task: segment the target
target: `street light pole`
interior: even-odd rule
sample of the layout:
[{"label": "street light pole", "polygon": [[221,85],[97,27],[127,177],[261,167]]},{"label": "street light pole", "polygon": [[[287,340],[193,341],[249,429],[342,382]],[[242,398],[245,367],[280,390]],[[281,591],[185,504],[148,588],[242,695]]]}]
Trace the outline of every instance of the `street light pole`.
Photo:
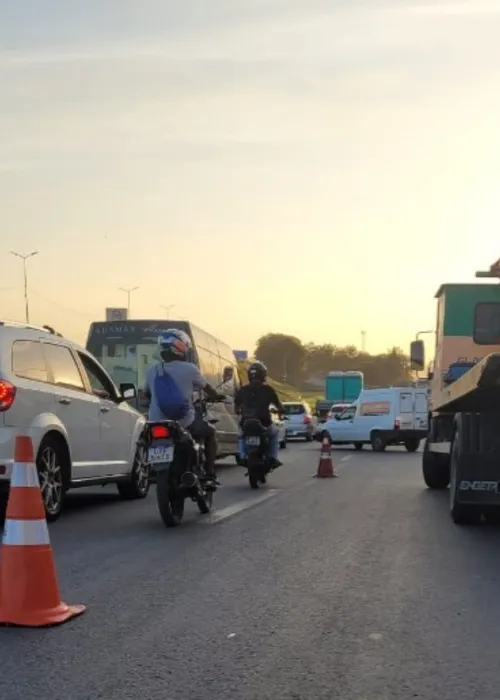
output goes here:
[{"label": "street light pole", "polygon": [[164,309],[166,313],[166,318],[169,319],[170,315],[170,310],[174,308],[175,308],[175,304],[172,304],[168,305],[160,305],[160,307]]},{"label": "street light pole", "polygon": [[420,336],[426,334],[434,334],[437,332],[434,330],[426,330],[422,331],[419,331],[416,335],[416,340],[419,340]]},{"label": "street light pole", "polygon": [[25,311],[26,323],[29,324],[29,312],[28,289],[27,263],[27,259],[32,257],[38,254],[38,251],[34,251],[28,254],[21,254],[14,251],[10,251],[12,255],[13,255],[19,258],[23,261],[24,289],[25,307]]},{"label": "street light pole", "polygon": [[124,288],[120,287],[119,290],[127,294],[127,307],[128,317],[130,317],[131,303],[131,294],[135,291],[139,289],[138,285],[137,287],[129,288]]}]

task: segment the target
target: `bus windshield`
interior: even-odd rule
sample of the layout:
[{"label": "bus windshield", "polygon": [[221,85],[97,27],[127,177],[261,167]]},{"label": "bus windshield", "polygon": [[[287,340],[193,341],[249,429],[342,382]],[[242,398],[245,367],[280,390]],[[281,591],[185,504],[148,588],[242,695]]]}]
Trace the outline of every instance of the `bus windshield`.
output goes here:
[{"label": "bus windshield", "polygon": [[122,383],[132,383],[140,389],[144,386],[147,367],[160,359],[157,343],[158,336],[169,328],[176,328],[182,330],[191,335],[188,322],[178,321],[144,321],[107,322],[96,322],[91,325],[87,341],[87,350],[93,354],[103,366],[118,386]]}]

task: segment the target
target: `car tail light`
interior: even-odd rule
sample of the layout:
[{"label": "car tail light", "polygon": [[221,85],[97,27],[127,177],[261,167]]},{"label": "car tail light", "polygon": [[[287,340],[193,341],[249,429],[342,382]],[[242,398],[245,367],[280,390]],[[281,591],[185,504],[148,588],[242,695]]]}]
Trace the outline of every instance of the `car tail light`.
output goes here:
[{"label": "car tail light", "polygon": [[170,437],[170,431],[166,426],[160,425],[155,425],[151,427],[150,433],[153,439],[162,439]]},{"label": "car tail light", "polygon": [[305,415],[303,420],[304,424],[308,424],[311,423],[311,417],[307,415]]},{"label": "car tail light", "polygon": [[16,392],[16,387],[8,381],[4,380],[0,380],[0,412],[3,412],[9,410],[13,403],[15,398]]},{"label": "car tail light", "polygon": [[400,421],[401,420],[398,419],[394,420],[394,428],[395,430],[399,430],[400,428]]}]

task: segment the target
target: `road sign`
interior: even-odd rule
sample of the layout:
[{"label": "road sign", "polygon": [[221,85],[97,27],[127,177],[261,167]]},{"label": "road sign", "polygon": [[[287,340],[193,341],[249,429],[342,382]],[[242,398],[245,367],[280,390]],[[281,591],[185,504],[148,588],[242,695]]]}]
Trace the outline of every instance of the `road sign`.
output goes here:
[{"label": "road sign", "polygon": [[128,312],[127,308],[115,308],[107,307],[105,311],[106,313],[106,321],[126,321],[128,318]]}]

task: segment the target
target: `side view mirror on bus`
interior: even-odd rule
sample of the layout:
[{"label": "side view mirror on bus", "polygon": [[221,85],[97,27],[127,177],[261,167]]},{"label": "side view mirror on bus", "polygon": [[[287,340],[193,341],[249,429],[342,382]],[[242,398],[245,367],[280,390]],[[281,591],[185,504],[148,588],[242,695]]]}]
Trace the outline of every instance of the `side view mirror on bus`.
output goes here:
[{"label": "side view mirror on bus", "polygon": [[130,383],[121,383],[120,386],[120,393],[122,400],[130,400],[136,398],[137,395],[136,386]]},{"label": "side view mirror on bus", "polygon": [[425,348],[423,340],[416,340],[411,342],[410,349],[410,358],[411,368],[415,370],[419,370],[424,369],[425,363]]},{"label": "side view mirror on bus", "polygon": [[224,368],[223,373],[223,382],[221,383],[226,383],[232,381],[234,377],[234,368],[230,366],[228,366]]}]

